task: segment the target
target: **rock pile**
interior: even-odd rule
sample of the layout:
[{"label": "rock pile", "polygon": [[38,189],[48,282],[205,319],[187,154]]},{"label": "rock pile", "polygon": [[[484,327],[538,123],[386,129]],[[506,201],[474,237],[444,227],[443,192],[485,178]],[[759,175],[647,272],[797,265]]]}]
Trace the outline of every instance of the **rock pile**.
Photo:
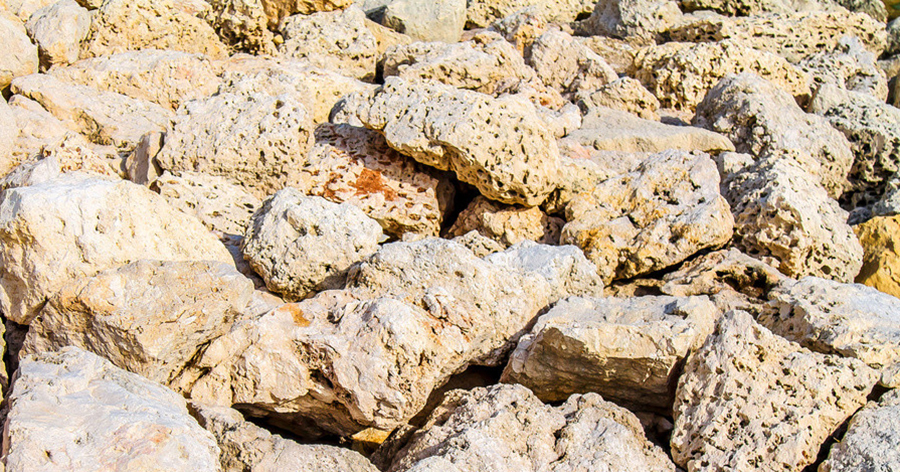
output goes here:
[{"label": "rock pile", "polygon": [[892,0],[0,0],[0,390],[3,398],[0,470],[353,471],[368,472],[585,471],[900,471],[900,171],[900,13]]}]

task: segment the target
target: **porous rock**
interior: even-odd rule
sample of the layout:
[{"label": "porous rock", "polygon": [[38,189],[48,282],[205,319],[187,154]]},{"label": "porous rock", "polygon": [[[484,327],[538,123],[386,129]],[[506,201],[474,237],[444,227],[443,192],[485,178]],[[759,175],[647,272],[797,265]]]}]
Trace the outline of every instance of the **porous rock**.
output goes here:
[{"label": "porous rock", "polygon": [[560,229],[566,223],[559,218],[549,217],[537,207],[526,208],[518,207],[511,207],[491,201],[479,195],[462,211],[446,234],[449,238],[461,236],[473,230],[478,231],[485,236],[496,240],[506,247],[528,240],[549,244],[555,244],[559,241]]},{"label": "porous rock", "polygon": [[386,7],[382,22],[385,26],[419,40],[429,41],[455,42],[459,40],[466,22],[466,0],[393,0]]},{"label": "porous rock", "polygon": [[554,22],[569,23],[584,15],[590,14],[593,10],[595,1],[589,0],[471,0],[467,2],[466,21],[467,27],[488,27],[505,18],[513,15],[526,8],[533,8],[541,20],[545,22]]},{"label": "porous rock", "polygon": [[799,63],[799,67],[810,75],[816,86],[826,83],[848,90],[869,94],[883,101],[887,100],[888,94],[888,82],[883,71],[877,66],[877,56],[865,49],[857,37],[844,36],[839,41],[834,50],[829,52],[821,52],[808,57]]},{"label": "porous rock", "polygon": [[243,235],[254,212],[262,206],[262,202],[244,189],[224,178],[195,172],[183,172],[177,176],[167,173],[154,180],[152,187],[173,207],[197,218],[210,230],[230,235]]},{"label": "porous rock", "polygon": [[895,270],[898,263],[898,254],[895,239],[900,229],[900,217],[892,216],[888,217],[877,217],[859,225],[854,228],[864,249],[863,264],[856,278],[856,282],[864,284],[896,297],[900,297],[900,271]]},{"label": "porous rock", "polygon": [[376,38],[367,27],[364,12],[355,6],[344,10],[315,13],[311,15],[297,15],[286,18],[279,28],[285,40],[279,47],[279,51],[284,57],[308,62],[312,66],[334,71],[353,77],[363,79],[374,79],[378,51]]},{"label": "porous rock", "polygon": [[659,121],[659,116],[656,111],[661,107],[659,101],[638,81],[630,77],[621,77],[593,91],[580,93],[576,95],[579,107],[587,114],[593,109],[599,107],[605,107],[625,111],[644,119]]},{"label": "porous rock", "polygon": [[636,38],[643,43],[653,43],[657,38],[658,34],[678,23],[681,18],[682,14],[677,2],[669,0],[600,0],[596,4],[591,16],[585,21],[584,30],[589,35],[611,36],[617,38]]},{"label": "porous rock", "polygon": [[878,471],[888,471],[900,468],[900,454],[895,446],[900,438],[897,433],[900,429],[900,390],[892,390],[882,396],[878,402],[869,402],[866,407],[857,412],[850,421],[847,431],[839,442],[835,443],[829,452],[827,460],[820,465],[819,472],[846,472],[867,470]]},{"label": "porous rock", "polygon": [[557,29],[550,29],[535,40],[530,50],[529,63],[546,86],[559,90],[560,92],[572,94],[582,91],[595,90],[616,80],[618,76],[602,57],[577,41],[570,35]]},{"label": "porous rock", "polygon": [[550,302],[576,296],[601,296],[604,286],[592,263],[586,259],[582,251],[573,245],[555,246],[525,240],[504,250],[487,255],[484,259],[492,264],[525,274],[533,274],[541,276],[550,286]]}]

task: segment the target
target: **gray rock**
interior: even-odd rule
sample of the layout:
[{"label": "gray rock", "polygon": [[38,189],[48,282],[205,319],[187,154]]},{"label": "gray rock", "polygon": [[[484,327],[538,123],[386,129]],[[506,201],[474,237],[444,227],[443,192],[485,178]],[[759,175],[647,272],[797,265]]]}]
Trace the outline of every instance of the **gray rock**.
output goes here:
[{"label": "gray rock", "polygon": [[582,251],[574,246],[555,246],[541,244],[526,240],[516,244],[503,251],[490,254],[484,259],[492,264],[527,274],[534,274],[543,277],[551,287],[550,303],[573,296],[602,296],[604,285],[596,272],[595,266],[586,259]]},{"label": "gray rock", "polygon": [[22,23],[14,17],[8,17],[0,12],[0,37],[4,37],[4,46],[0,52],[0,90],[5,90],[15,77],[36,73],[38,69],[39,60],[38,55],[38,48],[31,41]]},{"label": "gray rock", "polygon": [[312,66],[334,71],[349,76],[362,79],[374,79],[378,49],[376,38],[367,27],[365,13],[357,7],[351,7],[341,11],[321,12],[310,15],[297,15],[286,18],[279,28],[284,38],[284,43],[279,46],[279,51],[284,57],[308,62]]},{"label": "gray rock", "polygon": [[896,447],[900,425],[900,390],[892,390],[882,396],[878,402],[871,402],[853,416],[846,432],[841,440],[832,446],[826,461],[819,466],[819,472],[884,471],[897,470],[900,466],[900,455]]},{"label": "gray rock", "polygon": [[886,29],[887,35],[887,45],[884,52],[885,55],[895,55],[900,52],[900,20],[896,19],[889,22]]},{"label": "gray rock", "polygon": [[87,36],[91,23],[91,17],[87,9],[81,7],[73,0],[62,0],[37,11],[31,16],[26,24],[27,31],[38,47],[42,70],[49,69],[52,65],[73,63],[79,59],[81,42]]},{"label": "gray rock", "polygon": [[382,23],[389,28],[422,41],[441,41],[451,43],[459,40],[466,22],[466,0],[396,0],[388,4],[384,14]]}]

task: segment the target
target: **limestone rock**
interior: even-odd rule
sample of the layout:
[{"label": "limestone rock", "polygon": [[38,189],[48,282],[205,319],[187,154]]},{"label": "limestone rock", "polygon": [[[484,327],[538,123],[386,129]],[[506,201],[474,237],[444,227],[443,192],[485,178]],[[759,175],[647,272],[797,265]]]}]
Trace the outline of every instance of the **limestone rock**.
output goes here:
[{"label": "limestone rock", "polygon": [[96,57],[133,50],[150,49],[169,49],[191,53],[201,53],[213,58],[222,58],[227,56],[227,49],[211,26],[199,16],[211,7],[206,2],[191,2],[179,0],[106,0],[92,15],[92,20],[89,34],[82,46],[81,58]]},{"label": "limestone rock", "polygon": [[900,53],[900,21],[894,19],[888,23],[886,31],[887,33],[887,45],[883,54],[890,55],[895,55]]},{"label": "limestone rock", "polygon": [[548,26],[545,13],[540,4],[525,7],[494,22],[487,30],[498,33],[515,46],[519,53],[525,56],[529,55],[533,44],[537,38],[547,30]]},{"label": "limestone rock", "polygon": [[5,132],[4,137],[8,139],[2,146],[8,146],[9,151],[0,168],[4,174],[20,163],[28,160],[40,152],[43,146],[61,141],[68,135],[77,134],[68,128],[65,123],[55,117],[35,101],[20,95],[13,95],[8,102],[7,112],[0,114],[5,115],[3,124],[9,126]]},{"label": "limestone rock", "polygon": [[877,471],[896,470],[900,465],[900,454],[895,446],[900,438],[896,437],[900,429],[900,390],[893,390],[883,395],[878,402],[869,402],[866,407],[857,412],[850,421],[848,429],[841,440],[832,446],[827,459],[819,468],[819,472],[844,472],[868,470]]},{"label": "limestone rock", "polygon": [[485,257],[494,253],[503,251],[506,248],[501,243],[493,239],[486,237],[474,229],[466,234],[452,238],[451,240],[469,249],[478,257]]},{"label": "limestone rock", "polygon": [[78,60],[80,52],[81,41],[87,36],[91,23],[91,18],[87,9],[81,7],[73,0],[63,0],[36,11],[29,19],[26,25],[29,35],[37,43],[42,68],[46,69],[55,64],[69,64]]},{"label": "limestone rock", "polygon": [[556,244],[559,240],[560,229],[566,223],[562,220],[554,217],[549,217],[537,207],[526,208],[516,207],[509,207],[478,196],[461,212],[456,221],[448,231],[447,236],[452,238],[463,235],[473,230],[479,231],[483,235],[496,240],[506,247],[513,245],[525,240],[535,241],[546,244]]},{"label": "limestone rock", "polygon": [[738,41],[723,41],[715,43],[670,43],[644,48],[638,52],[631,72],[633,76],[642,82],[659,100],[662,106],[691,111],[700,103],[709,90],[727,75],[742,72],[752,72],[771,82],[781,89],[800,99],[807,97],[809,93],[806,74],[775,54],[753,49]]},{"label": "limestone rock", "polygon": [[863,405],[876,380],[876,374],[861,361],[812,353],[775,335],[756,323],[746,312],[732,311],[723,317],[702,348],[689,358],[679,382],[674,409],[675,427],[671,441],[673,458],[677,464],[689,470],[709,468],[740,471],[761,470],[800,471],[815,460],[822,443],[858,408]]},{"label": "limestone rock", "polygon": [[460,180],[475,185],[484,196],[505,203],[536,206],[554,189],[559,154],[554,141],[535,112],[533,105],[520,97],[510,96],[494,99],[485,95],[428,82],[410,82],[397,78],[388,78],[383,86],[353,112],[368,128],[382,131],[390,146],[424,164],[443,170],[452,170]]},{"label": "limestone rock", "polygon": [[352,0],[260,0],[269,19],[269,27],[274,28],[278,26],[283,19],[289,16],[298,14],[309,15],[319,12],[326,12],[338,10],[349,7],[353,2]]},{"label": "limestone rock", "polygon": [[4,0],[5,6],[0,4],[1,7],[16,17],[24,23],[33,13],[42,8],[54,4],[57,0]]},{"label": "limestone rock", "polygon": [[883,101],[887,100],[888,94],[888,83],[884,73],[877,65],[877,57],[872,53],[866,50],[858,38],[849,36],[842,37],[833,51],[829,52],[821,52],[808,57],[799,63],[799,67],[809,74],[812,80],[817,84],[826,83],[849,90],[869,94]]},{"label": "limestone rock", "polygon": [[864,13],[881,23],[887,22],[888,18],[888,6],[886,2],[874,0],[837,0],[837,3],[850,11]]},{"label": "limestone rock", "polygon": [[30,356],[21,362],[4,428],[3,443],[7,471],[14,472],[41,470],[95,470],[99,467],[130,470],[186,470],[212,472],[221,470],[218,460],[219,451],[214,438],[189,415],[183,398],[170,390],[136,375],[122,370],[100,357],[77,348],[70,347],[58,352]]},{"label": "limestone rock", "polygon": [[367,79],[374,79],[378,51],[376,38],[367,27],[364,12],[355,6],[341,11],[315,13],[311,15],[296,15],[285,19],[279,28],[285,40],[279,47],[279,51],[284,57],[306,61],[312,66],[334,71],[356,78]]},{"label": "limestone rock", "polygon": [[510,16],[527,7],[533,7],[542,21],[568,23],[591,13],[595,2],[591,0],[469,0],[466,14],[466,25],[470,28],[488,27],[500,20]]},{"label": "limestone rock", "polygon": [[797,158],[799,163],[819,179],[831,198],[839,198],[848,185],[847,176],[853,162],[853,156],[849,142],[824,119],[818,116],[806,113],[797,105],[792,96],[757,75],[745,73],[726,77],[710,90],[697,108],[694,124],[723,134],[735,142],[738,152],[749,153],[760,158],[788,153]]},{"label": "limestone rock", "polygon": [[596,5],[591,15],[586,21],[585,29],[588,35],[611,36],[617,38],[638,37],[643,43],[652,43],[661,32],[678,23],[681,18],[682,14],[677,2],[669,0],[599,0]]},{"label": "limestone rock", "polygon": [[770,13],[778,13],[787,14],[799,11],[808,11],[820,8],[827,7],[814,0],[714,0],[682,0],[681,4],[687,11],[706,10],[711,10],[726,16],[741,17]]},{"label": "limestone rock", "polygon": [[98,144],[113,145],[122,150],[129,150],[135,147],[145,133],[165,129],[172,115],[171,112],[155,104],[111,92],[98,91],[87,86],[70,84],[65,83],[50,75],[42,74],[34,74],[18,78],[12,84],[12,92],[35,100],[57,118],[65,122],[70,129],[79,132]]},{"label": "limestone rock", "polygon": [[114,92],[136,99],[152,102],[175,112],[186,101],[205,98],[214,94],[221,83],[215,65],[202,55],[173,51],[148,49],[139,51],[131,51],[95,58],[86,59],[64,67],[55,67],[49,73],[64,82],[89,86],[98,90]]},{"label": "limestone rock", "polygon": [[459,40],[466,23],[466,0],[394,0],[387,5],[382,22],[385,26],[422,41],[432,41],[455,42]]},{"label": "limestone rock", "polygon": [[521,338],[504,371],[502,381],[523,384],[545,402],[562,401],[575,393],[597,392],[606,399],[632,408],[666,410],[671,407],[681,364],[692,351],[698,348],[712,331],[719,313],[707,297],[690,297],[684,298],[647,296],[628,299],[575,297],[560,301],[547,313],[541,316],[529,334]]},{"label": "limestone rock", "polygon": [[195,172],[184,172],[177,176],[166,173],[154,181],[153,188],[173,207],[195,217],[211,230],[232,235],[243,235],[254,212],[262,206],[262,202],[242,188],[224,178]]},{"label": "limestone rock", "polygon": [[[213,28],[224,42],[234,50],[245,51],[257,54],[273,55],[276,51],[275,36],[269,28],[269,20],[262,0],[206,0],[210,7],[201,15]],[[279,17],[272,26],[277,27],[281,19]]]},{"label": "limestone rock", "polygon": [[566,207],[566,225],[563,229],[561,243],[574,244],[583,249],[587,257],[597,265],[598,271],[604,281],[621,278],[629,278],[673,265],[704,248],[720,246],[731,238],[733,221],[727,203],[718,192],[718,174],[714,164],[707,154],[667,151],[647,157],[635,170],[599,183],[592,190],[573,199]]},{"label": "limestone rock", "polygon": [[320,197],[307,197],[290,187],[278,192],[264,203],[249,223],[242,249],[244,257],[255,271],[263,277],[269,290],[279,293],[288,301],[301,300],[307,297],[310,292],[339,287],[343,279],[344,273],[351,265],[376,252],[383,237],[381,226],[353,205],[332,203]]},{"label": "limestone rock", "polygon": [[660,116],[656,113],[661,103],[638,81],[630,77],[622,77],[607,84],[594,91],[580,93],[576,95],[579,107],[588,114],[593,108],[605,107],[628,112],[644,119],[658,121]]},{"label": "limestone rock", "polygon": [[124,163],[126,178],[135,183],[149,186],[159,178],[163,172],[160,168],[156,157],[164,143],[165,133],[161,132],[151,132],[144,135],[133,151],[125,158]]},{"label": "limestone rock", "polygon": [[38,69],[38,48],[31,42],[23,25],[17,19],[8,17],[0,11],[0,37],[4,37],[4,46],[0,52],[0,90],[5,90],[15,77],[36,73]]},{"label": "limestone rock", "polygon": [[496,385],[492,387],[450,391],[443,402],[430,416],[423,428],[415,433],[408,444],[401,450],[388,471],[434,471],[490,470],[500,472],[549,470],[558,471],[592,470],[623,472],[631,470],[658,471],[675,471],[674,466],[662,451],[647,440],[637,418],[630,412],[605,401],[597,394],[574,395],[558,408],[543,404],[526,388],[516,385]]},{"label": "limestone rock", "polygon": [[618,79],[616,72],[608,65],[604,59],[566,33],[556,29],[552,29],[538,37],[531,48],[529,63],[546,86],[556,89],[561,92],[573,94],[582,91],[590,91],[595,90]]},{"label": "limestone rock", "polygon": [[12,109],[5,100],[0,100],[0,157],[0,175],[5,175],[15,167],[18,163],[13,153],[18,150],[16,145],[20,132],[20,126]]},{"label": "limestone rock", "polygon": [[637,53],[644,46],[644,42],[637,38],[633,38],[624,39],[602,36],[592,36],[590,37],[578,37],[576,39],[602,57],[621,77],[626,76],[633,66],[634,60]]},{"label": "limestone rock", "polygon": [[898,254],[895,239],[900,229],[900,217],[876,217],[854,228],[864,249],[863,265],[855,281],[864,284],[896,297],[900,297],[900,271],[896,270]]},{"label": "limestone rock", "polygon": [[122,177],[121,172],[121,160],[116,156],[102,155],[97,152],[86,139],[76,133],[70,132],[58,141],[45,144],[37,155],[27,162],[34,162],[35,157],[38,160],[52,160],[60,173],[76,172],[77,171],[112,180],[118,180]]},{"label": "limestone rock", "polygon": [[59,179],[33,186],[9,189],[0,196],[0,260],[3,264],[0,286],[0,305],[8,318],[20,324],[28,324],[51,296],[70,280],[91,276],[105,269],[116,267],[141,259],[184,261],[193,260],[210,260],[231,263],[232,259],[223,246],[197,221],[168,206],[161,197],[141,186],[125,181],[118,182],[88,178],[77,174],[67,174]]}]

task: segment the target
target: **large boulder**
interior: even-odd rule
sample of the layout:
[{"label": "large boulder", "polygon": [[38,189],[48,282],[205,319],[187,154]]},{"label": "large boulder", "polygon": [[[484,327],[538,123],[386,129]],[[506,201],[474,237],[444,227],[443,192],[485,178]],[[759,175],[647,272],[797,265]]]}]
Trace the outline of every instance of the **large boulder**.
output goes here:
[{"label": "large boulder", "polygon": [[827,459],[819,468],[819,472],[845,472],[869,470],[874,471],[887,471],[900,469],[900,454],[896,447],[900,430],[900,390],[892,390],[882,396],[878,402],[871,402],[853,416],[843,437],[831,447]]},{"label": "large boulder", "polygon": [[459,40],[466,23],[466,0],[393,0],[387,6],[384,12],[382,22],[387,27],[421,41],[439,41],[451,43]]},{"label": "large boulder", "polygon": [[29,35],[37,44],[42,68],[47,69],[54,65],[59,64],[63,65],[73,63],[79,59],[81,42],[87,36],[91,23],[90,13],[73,0],[62,0],[35,12],[29,19],[26,25]]},{"label": "large boulder", "polygon": [[286,18],[279,28],[285,40],[279,47],[279,51],[284,57],[308,62],[312,66],[334,71],[349,76],[362,79],[374,79],[378,51],[376,38],[366,26],[366,18],[364,12],[355,6],[342,11],[322,12],[309,15],[297,15]]},{"label": "large boulder", "polygon": [[38,55],[38,49],[31,41],[24,26],[17,18],[7,16],[0,10],[0,37],[4,37],[4,46],[0,52],[0,90],[6,89],[15,77],[36,73],[38,69],[39,60]]}]

